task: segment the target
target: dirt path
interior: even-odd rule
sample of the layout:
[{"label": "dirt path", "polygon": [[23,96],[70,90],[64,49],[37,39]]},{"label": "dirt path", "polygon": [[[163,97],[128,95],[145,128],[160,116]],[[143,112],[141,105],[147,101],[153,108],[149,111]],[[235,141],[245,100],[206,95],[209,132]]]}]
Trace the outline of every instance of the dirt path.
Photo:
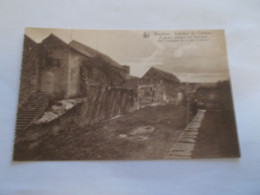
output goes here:
[{"label": "dirt path", "polygon": [[[144,159],[160,159],[164,157],[172,143],[177,139],[180,131],[185,127],[186,107],[179,107],[172,105],[167,105],[165,106],[147,107],[135,112],[116,119],[104,121],[100,123],[98,128],[96,129],[99,133],[98,141],[90,143],[88,147],[95,148],[95,153],[92,153],[94,159]],[[103,151],[98,151],[96,150],[104,145]]]}]

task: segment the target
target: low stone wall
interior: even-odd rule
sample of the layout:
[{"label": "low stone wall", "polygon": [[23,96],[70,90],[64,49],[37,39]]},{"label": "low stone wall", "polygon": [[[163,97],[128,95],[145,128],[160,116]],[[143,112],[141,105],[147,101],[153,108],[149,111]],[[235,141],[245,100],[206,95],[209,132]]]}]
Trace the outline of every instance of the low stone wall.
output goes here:
[{"label": "low stone wall", "polygon": [[131,112],[139,109],[139,105],[137,96],[136,92],[132,89],[113,87],[100,86],[92,85],[88,85],[86,92],[87,97],[82,106],[79,114],[78,121],[78,125],[81,126],[90,125],[96,123],[101,120],[108,119],[113,117]]}]

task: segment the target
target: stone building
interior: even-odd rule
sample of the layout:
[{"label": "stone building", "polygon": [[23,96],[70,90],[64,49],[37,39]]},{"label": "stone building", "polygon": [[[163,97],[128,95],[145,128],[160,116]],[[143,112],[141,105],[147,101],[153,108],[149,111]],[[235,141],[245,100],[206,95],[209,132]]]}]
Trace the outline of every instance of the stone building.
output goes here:
[{"label": "stone building", "polygon": [[37,43],[35,42],[27,36],[25,36],[24,39],[23,55],[22,62],[21,70],[20,83],[20,89],[19,102],[20,104],[26,100],[30,95],[31,93],[36,91],[37,85],[36,87],[37,81],[36,83],[37,68],[36,64],[38,63],[38,59],[37,56],[38,50]]},{"label": "stone building", "polygon": [[156,68],[152,67],[145,74],[139,81],[138,92],[140,104],[144,105],[151,104],[177,103],[182,97],[181,92],[179,88],[180,84],[180,80],[177,77],[170,73],[160,70]]},{"label": "stone building", "polygon": [[[129,78],[129,66],[121,65],[116,62],[109,57],[96,50],[82,44],[74,40],[68,44],[63,41],[51,33],[49,36],[39,43],[34,42],[32,39],[25,35],[24,40],[24,45],[22,66],[20,82],[19,107],[17,114],[17,119],[16,130],[24,129],[27,126],[34,120],[39,117],[53,104],[59,100],[75,98],[92,98],[92,100],[88,100],[88,104],[96,104],[97,107],[101,105],[102,101],[92,94],[98,92],[102,89],[102,93],[101,97],[111,98],[111,104],[115,104],[115,100],[119,98],[122,103],[119,108],[111,105],[111,110],[106,110],[112,116],[115,114],[125,113],[139,107],[137,106],[137,93],[135,90],[126,88],[125,84]],[[127,109],[123,109],[124,104],[128,104]]]},{"label": "stone building", "polygon": [[[21,96],[32,94],[34,92],[42,92],[52,94],[60,98],[68,98],[81,96],[85,93],[84,89],[87,84],[93,85],[114,86],[122,86],[129,76],[129,67],[120,65],[107,56],[101,53],[78,42],[73,41],[69,44],[67,44],[53,34],[52,34],[38,44],[31,40],[29,37],[25,36],[24,45],[24,49],[21,79]],[[22,101],[27,97],[21,97]]]}]

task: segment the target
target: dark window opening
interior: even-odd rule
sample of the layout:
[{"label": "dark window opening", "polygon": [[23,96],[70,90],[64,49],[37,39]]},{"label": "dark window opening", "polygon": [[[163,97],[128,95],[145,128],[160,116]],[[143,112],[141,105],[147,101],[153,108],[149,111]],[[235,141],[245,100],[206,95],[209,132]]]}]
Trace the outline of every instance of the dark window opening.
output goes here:
[{"label": "dark window opening", "polygon": [[45,64],[47,68],[48,67],[60,67],[60,59],[48,57],[47,56]]}]

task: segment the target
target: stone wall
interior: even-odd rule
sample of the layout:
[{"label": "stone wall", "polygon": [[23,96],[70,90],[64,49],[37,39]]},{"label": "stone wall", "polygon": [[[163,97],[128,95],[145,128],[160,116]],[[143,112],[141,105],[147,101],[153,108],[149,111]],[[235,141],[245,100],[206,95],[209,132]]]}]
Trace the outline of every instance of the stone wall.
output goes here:
[{"label": "stone wall", "polygon": [[183,96],[180,100],[179,94],[182,93],[180,88],[177,84],[173,83],[165,82],[160,82],[162,83],[152,84],[140,84],[138,88],[139,98],[141,104],[146,105],[152,104],[154,103],[163,104],[168,103],[179,104],[179,101],[183,99]]},{"label": "stone wall", "polygon": [[81,67],[81,78],[83,85],[92,85],[113,86],[121,86],[121,88],[126,80],[126,77],[122,76],[124,73],[123,69],[119,69],[118,67],[114,67],[108,64],[103,62],[99,57],[94,57],[96,58],[86,58],[83,63]]},{"label": "stone wall", "polygon": [[87,85],[87,97],[82,106],[79,112],[78,123],[81,126],[90,125],[96,123],[101,120],[111,118],[120,115],[135,111],[135,110],[139,109],[139,105],[137,95],[133,89],[120,88],[114,87],[99,86],[93,85]]},{"label": "stone wall", "polygon": [[164,86],[163,86],[159,84],[147,84],[145,85],[140,85],[138,86],[139,100],[141,104],[147,104],[155,102],[159,103],[163,103],[167,101],[166,100],[165,90]]},{"label": "stone wall", "polygon": [[86,57],[76,52],[77,51],[70,50],[69,56],[69,60],[68,65],[69,63],[68,70],[68,87],[67,91],[66,98],[70,98],[77,97],[81,95],[80,84],[81,81],[80,76],[80,67]]},{"label": "stone wall", "polygon": [[[61,98],[65,97],[67,95],[68,85],[68,79],[69,55],[70,51],[66,44],[61,41],[57,39],[53,36],[49,36],[49,37],[41,42],[38,47],[39,47],[40,51],[39,56],[40,61],[39,68],[39,82],[38,87],[39,85],[39,91],[52,93]],[[54,79],[47,79],[49,78],[45,77],[49,75],[53,75]],[[48,86],[45,85],[52,85],[52,87]]]},{"label": "stone wall", "polygon": [[55,95],[59,99],[81,97],[85,97],[85,85],[98,85],[123,87],[124,84],[129,76],[129,66],[121,66],[108,57],[104,57],[104,55],[97,52],[95,53],[99,54],[94,57],[89,57],[74,49],[54,35],[51,34],[39,44],[30,39],[29,37],[25,36],[24,43],[23,59],[22,63],[19,105],[22,105],[33,92],[42,92]]},{"label": "stone wall", "polygon": [[[97,123],[102,120],[106,119],[110,119],[114,117],[129,113],[139,109],[139,105],[136,92],[132,89],[99,86],[90,85],[88,88],[88,97],[81,98],[85,100],[75,106],[59,117],[47,123],[32,123],[26,130],[27,134],[37,134],[36,136],[38,137],[46,135],[49,135],[49,132],[55,134],[60,131],[64,131],[64,129],[71,130],[75,130],[79,128],[83,128]],[[16,139],[16,144],[23,141],[27,140],[26,143],[32,138],[29,137],[25,139]],[[25,133],[21,133],[23,134],[15,135],[18,137],[23,137]],[[85,129],[91,129],[90,127]],[[21,148],[18,145],[17,148]]]},{"label": "stone wall", "polygon": [[38,51],[37,44],[28,37],[24,35],[23,55],[21,69],[20,83],[19,102],[19,106],[21,106],[31,94],[32,93],[37,90],[37,68],[36,66],[38,62],[38,57],[37,59]]}]

